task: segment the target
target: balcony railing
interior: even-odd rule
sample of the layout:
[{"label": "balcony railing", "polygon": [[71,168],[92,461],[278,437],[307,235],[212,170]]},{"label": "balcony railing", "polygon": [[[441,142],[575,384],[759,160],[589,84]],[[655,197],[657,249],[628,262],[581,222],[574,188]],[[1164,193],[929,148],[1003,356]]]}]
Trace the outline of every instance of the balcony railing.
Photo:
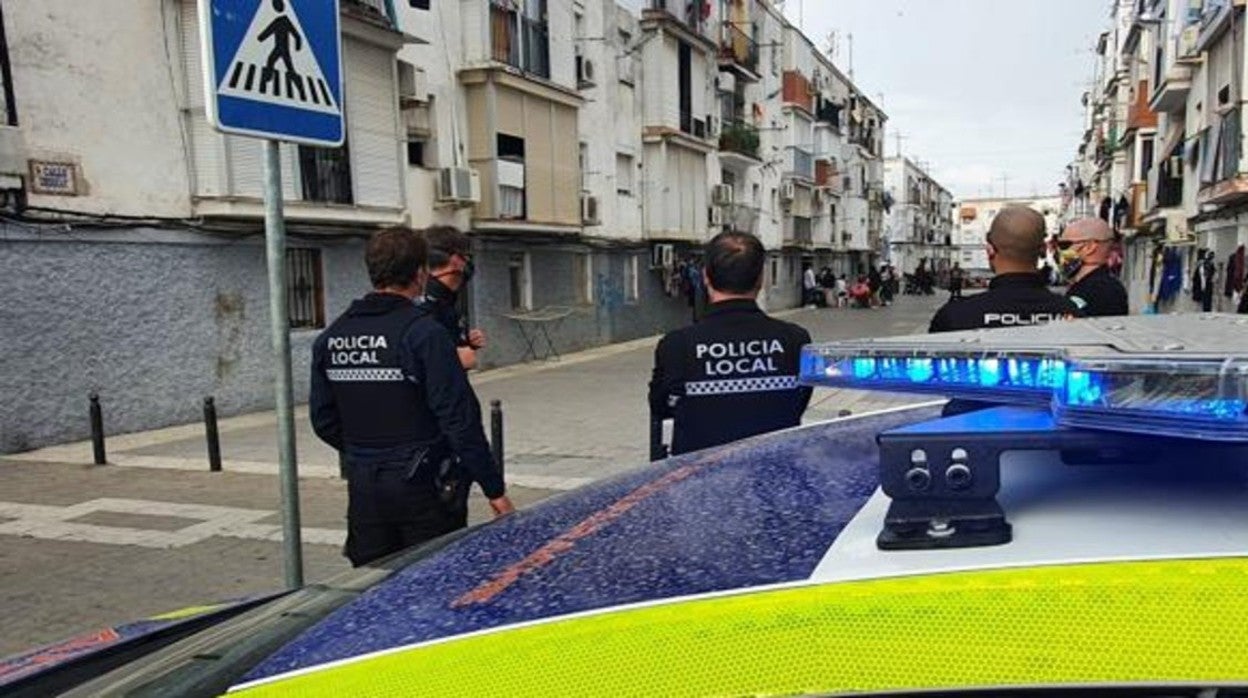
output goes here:
[{"label": "balcony railing", "polygon": [[706,19],[703,15],[703,7],[709,7],[709,3],[704,5],[702,1],[676,0],[650,0],[649,9],[662,11],[667,13],[696,33],[703,34],[705,29]]},{"label": "balcony railing", "polygon": [[724,60],[730,61],[752,73],[757,73],[759,58],[759,54],[757,42],[753,36],[753,24],[742,25],[729,21],[724,21],[721,33],[720,57]]},{"label": "balcony railing", "polygon": [[727,207],[725,211],[727,223],[733,231],[753,234],[757,234],[758,223],[760,216],[760,212],[758,208],[744,204],[734,204]]},{"label": "balcony railing", "polygon": [[755,159],[759,159],[760,138],[758,128],[742,122],[732,122],[723,124],[719,141],[719,149],[748,156]]}]

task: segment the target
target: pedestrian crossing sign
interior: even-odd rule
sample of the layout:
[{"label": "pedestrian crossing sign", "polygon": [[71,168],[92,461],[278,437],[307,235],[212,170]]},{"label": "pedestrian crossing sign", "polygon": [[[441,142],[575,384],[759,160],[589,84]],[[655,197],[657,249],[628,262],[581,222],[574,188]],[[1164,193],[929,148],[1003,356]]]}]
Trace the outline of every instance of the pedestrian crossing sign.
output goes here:
[{"label": "pedestrian crossing sign", "polygon": [[340,146],[344,135],[339,0],[198,0],[208,122],[223,132],[323,146]]}]

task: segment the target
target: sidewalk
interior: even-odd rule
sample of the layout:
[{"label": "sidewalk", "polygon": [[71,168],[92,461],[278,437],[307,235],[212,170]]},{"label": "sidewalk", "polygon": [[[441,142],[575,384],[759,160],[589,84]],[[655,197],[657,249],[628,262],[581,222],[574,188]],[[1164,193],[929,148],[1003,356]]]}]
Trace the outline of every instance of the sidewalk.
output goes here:
[{"label": "sidewalk", "polygon": [[[564,491],[645,463],[648,455],[648,425],[646,393],[656,338],[646,338],[566,356],[562,360],[513,366],[473,375],[473,381],[488,418],[489,401],[499,399],[504,406],[507,480],[515,486]],[[928,320],[944,297],[902,298],[892,307],[869,310],[794,310],[780,315],[809,328],[816,341],[858,337],[908,334],[925,331]],[[197,471],[208,470],[203,425],[196,423],[140,433],[112,436],[107,439],[108,462],[116,466]],[[225,472],[273,475],[278,470],[274,412],[263,412],[220,420],[219,430]],[[915,396],[819,389],[805,419],[813,421],[835,418],[844,410],[858,413],[919,401]],[[303,405],[295,414],[298,467],[301,478],[338,478],[338,454],[314,437]],[[78,442],[5,457],[17,461],[83,465],[92,463],[91,442]]]}]

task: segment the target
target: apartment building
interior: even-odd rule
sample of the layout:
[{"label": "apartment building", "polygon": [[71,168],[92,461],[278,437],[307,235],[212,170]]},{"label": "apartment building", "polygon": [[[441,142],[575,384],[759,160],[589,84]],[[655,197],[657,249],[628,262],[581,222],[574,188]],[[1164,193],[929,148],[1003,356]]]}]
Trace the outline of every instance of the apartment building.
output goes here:
[{"label": "apartment building", "polygon": [[[1243,280],[1234,256],[1248,240],[1248,182],[1243,154],[1240,109],[1244,88],[1244,45],[1242,4],[1228,0],[1120,0],[1114,7],[1110,30],[1102,35],[1103,72],[1116,76],[1114,86],[1100,82],[1085,97],[1091,121],[1071,172],[1089,173],[1089,182],[1120,182],[1121,186],[1093,186],[1087,212],[1100,213],[1098,202],[1109,196],[1129,202],[1122,230],[1127,249],[1123,275],[1134,310],[1156,302],[1160,311],[1197,309],[1189,294],[1193,266],[1203,255],[1212,254],[1217,263],[1214,309],[1231,310]],[[1184,279],[1182,290],[1163,289],[1161,281],[1167,270]],[[1115,134],[1104,124],[1122,124],[1122,138],[1104,138],[1103,133]],[[1114,122],[1106,114],[1123,117]]]},{"label": "apartment building", "polygon": [[[470,232],[478,270],[462,309],[491,338],[486,367],[534,358],[528,339],[545,329],[561,352],[660,333],[688,322],[698,309],[690,281],[704,242],[721,229],[758,233],[771,253],[761,302],[771,310],[797,306],[802,268],[810,264],[858,274],[882,255],[884,114],[766,0],[459,0],[441,1],[342,0],[347,140],[338,150],[281,145],[290,246],[288,283],[297,396],[305,393],[309,344],[319,330],[368,287],[361,261],[364,239],[380,226],[450,224]],[[0,248],[5,298],[24,299],[7,309],[0,351],[16,359],[0,379],[7,394],[26,396],[0,409],[0,452],[84,436],[83,404],[89,391],[102,394],[110,433],[195,420],[202,396],[213,395],[223,415],[271,405],[260,141],[218,134],[205,121],[196,0],[141,0],[122,11],[6,4],[3,18],[9,39],[2,61],[4,123],[0,130],[0,202],[11,215]],[[57,349],[38,348],[52,316]]]},{"label": "apartment building", "polygon": [[906,157],[898,156],[884,160],[887,213],[884,235],[888,251],[888,261],[902,273],[911,273],[926,259],[928,268],[938,270],[961,260],[954,258],[953,239],[953,198],[951,192],[932,178],[920,165]]},{"label": "apartment building", "polygon": [[[1042,197],[1038,198],[1018,197],[1006,198],[996,197],[966,199],[956,202],[956,216],[952,237],[954,249],[950,257],[950,263],[957,262],[966,270],[988,272],[990,268],[987,251],[987,234],[993,220],[999,211],[1008,206],[1023,206],[1031,208],[1045,217],[1046,234],[1050,239],[1060,233],[1065,203],[1063,197]],[[1057,261],[1050,249],[1041,263],[1056,267]]]},{"label": "apartment building", "polygon": [[[0,341],[5,368],[0,375],[0,453],[87,435],[87,394],[100,393],[110,434],[197,419],[203,396],[214,395],[223,414],[269,407],[273,397],[263,225],[261,141],[216,133],[205,122],[196,5],[194,0],[149,0],[125,3],[4,3],[4,126],[0,131],[4,219],[0,224],[0,294],[6,299]],[[380,226],[406,222],[408,207],[394,60],[400,47],[421,37],[400,32],[379,0],[342,0],[345,79],[346,146],[336,150],[283,144],[281,158],[289,238],[287,283],[297,395],[305,393],[310,343],[325,321],[366,288],[360,236]]]}]

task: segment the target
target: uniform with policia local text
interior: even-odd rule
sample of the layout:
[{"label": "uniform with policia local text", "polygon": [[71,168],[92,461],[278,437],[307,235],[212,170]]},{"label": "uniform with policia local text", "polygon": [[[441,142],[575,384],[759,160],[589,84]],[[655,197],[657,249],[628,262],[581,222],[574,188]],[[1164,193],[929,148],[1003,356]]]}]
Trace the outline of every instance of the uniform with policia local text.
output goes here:
[{"label": "uniform with policia local text", "polygon": [[811,389],[798,385],[801,347],[812,340],[807,331],[797,325],[770,318],[751,300],[733,300],[714,304],[699,323],[667,334],[658,345],[648,399],[653,419],[674,418],[672,454],[684,453],[798,425],[811,397]]},{"label": "uniform with policia local text", "polygon": [[459,481],[476,480],[490,499],[504,495],[504,484],[495,467],[482,425],[480,407],[461,367],[452,337],[429,313],[398,294],[371,293],[359,300],[319,336],[313,347],[309,407],[313,429],[322,440],[345,454],[348,467],[348,535],[345,554],[356,566],[467,525],[465,503],[439,497],[438,484],[454,478],[439,477],[438,466],[458,460],[464,476]]},{"label": "uniform with policia local text", "polygon": [[930,323],[929,332],[941,332],[1003,327],[1012,327],[1036,325],[1080,316],[1079,308],[1071,301],[1050,291],[1040,273],[1010,273],[996,276],[992,279],[986,292],[950,301],[937,312]]}]

